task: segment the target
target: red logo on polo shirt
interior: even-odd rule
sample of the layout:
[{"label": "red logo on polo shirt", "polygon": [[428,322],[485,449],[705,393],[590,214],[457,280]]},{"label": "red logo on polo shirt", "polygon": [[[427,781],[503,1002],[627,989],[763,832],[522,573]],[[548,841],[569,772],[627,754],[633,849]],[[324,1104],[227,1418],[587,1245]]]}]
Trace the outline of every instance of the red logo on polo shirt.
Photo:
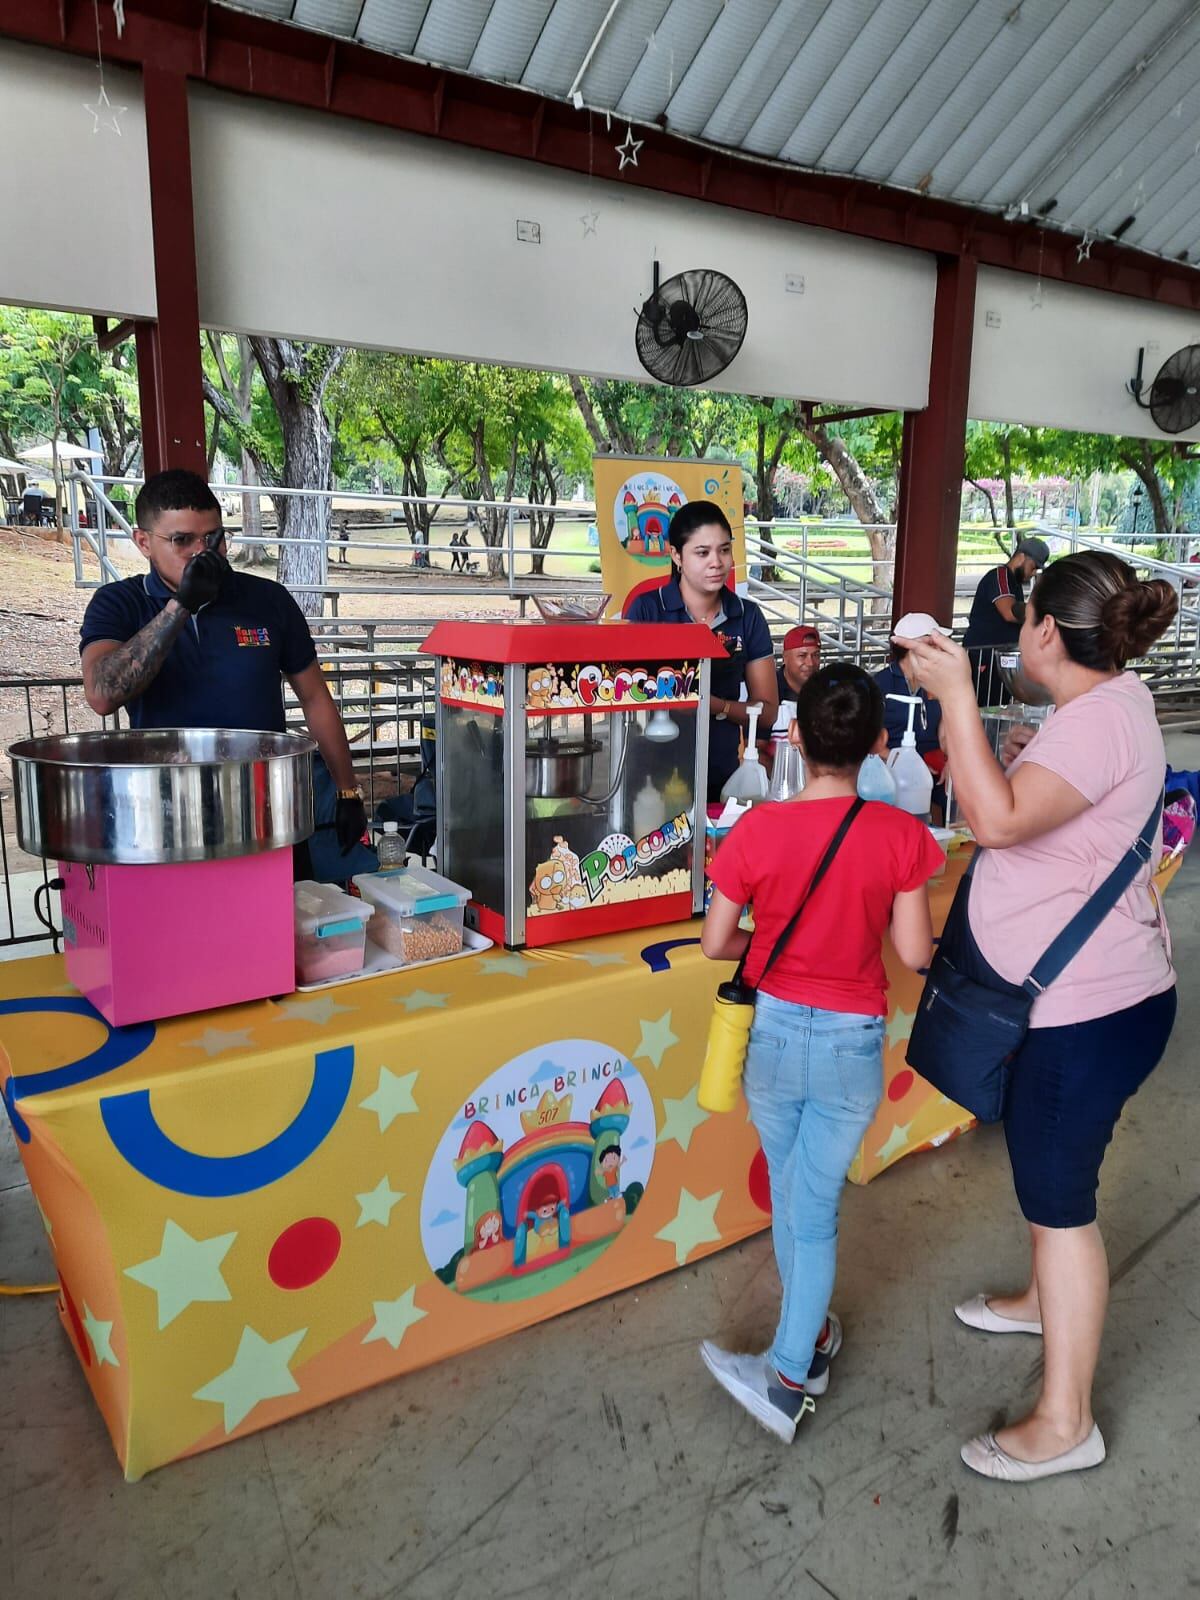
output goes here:
[{"label": "red logo on polo shirt", "polygon": [[267,628],[253,628],[235,627],[235,637],[238,647],[260,647],[269,646],[270,640]]}]

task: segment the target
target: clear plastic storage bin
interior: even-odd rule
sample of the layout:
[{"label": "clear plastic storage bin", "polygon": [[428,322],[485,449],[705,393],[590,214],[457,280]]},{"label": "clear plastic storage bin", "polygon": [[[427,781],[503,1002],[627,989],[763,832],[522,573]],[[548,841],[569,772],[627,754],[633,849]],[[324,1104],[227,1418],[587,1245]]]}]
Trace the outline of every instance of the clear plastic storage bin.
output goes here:
[{"label": "clear plastic storage bin", "polygon": [[471,892],[456,883],[422,866],[412,865],[399,872],[355,875],[354,883],[374,911],[368,931],[371,941],[406,964],[459,954],[463,946],[464,909]]},{"label": "clear plastic storage bin", "polygon": [[303,879],[294,885],[295,911],[295,958],[297,983],[306,985],[359,972],[364,965],[367,924],[372,915],[372,907],[329,884]]}]

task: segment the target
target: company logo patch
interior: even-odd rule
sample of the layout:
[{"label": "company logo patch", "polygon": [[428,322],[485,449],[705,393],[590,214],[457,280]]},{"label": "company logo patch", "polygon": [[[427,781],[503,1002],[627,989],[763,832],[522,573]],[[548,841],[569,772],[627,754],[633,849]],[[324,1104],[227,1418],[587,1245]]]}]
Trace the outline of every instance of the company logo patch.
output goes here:
[{"label": "company logo patch", "polygon": [[235,627],[235,634],[236,642],[239,647],[262,647],[269,646],[270,642],[269,631],[265,628],[253,628]]}]

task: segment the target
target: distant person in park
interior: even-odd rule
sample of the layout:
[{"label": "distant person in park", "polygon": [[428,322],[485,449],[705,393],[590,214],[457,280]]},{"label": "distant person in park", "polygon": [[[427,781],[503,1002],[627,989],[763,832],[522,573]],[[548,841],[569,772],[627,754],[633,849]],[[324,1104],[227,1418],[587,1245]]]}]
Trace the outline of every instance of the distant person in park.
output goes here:
[{"label": "distant person in park", "polygon": [[1039,537],[1021,539],[1007,563],[987,571],[977,586],[963,643],[971,656],[975,677],[977,703],[982,706],[1006,704],[1010,697],[993,664],[997,650],[1015,650],[1020,632],[1026,596],[1025,587],[1046,564],[1050,554],[1047,544]]},{"label": "distant person in park", "polygon": [[236,728],[286,732],[282,684],[286,677],[322,758],[313,777],[319,809],[323,786],[333,791],[332,824],[341,854],[349,853],[366,832],[366,812],[341,717],[328,689],[308,623],[292,596],[279,582],[235,571],[228,562],[220,505],[202,477],[176,468],[149,477],[136,498],[133,540],[150,565],[148,573],[100,586],[89,601],[81,628],[81,660],[86,698],[93,711],[105,717],[124,707],[133,728]]},{"label": "distant person in park", "polygon": [[[726,656],[711,663],[708,771],[708,801],[719,801],[721,788],[738,766],[742,732],[748,725],[747,703],[761,702],[761,725],[771,727],[778,711],[772,639],[760,608],[726,586],[733,569],[733,534],[724,510],[710,501],[690,501],[675,512],[668,531],[673,576],[662,586],[637,594],[623,612],[627,621],[706,624],[725,648]],[[749,702],[739,697],[744,686]]]}]

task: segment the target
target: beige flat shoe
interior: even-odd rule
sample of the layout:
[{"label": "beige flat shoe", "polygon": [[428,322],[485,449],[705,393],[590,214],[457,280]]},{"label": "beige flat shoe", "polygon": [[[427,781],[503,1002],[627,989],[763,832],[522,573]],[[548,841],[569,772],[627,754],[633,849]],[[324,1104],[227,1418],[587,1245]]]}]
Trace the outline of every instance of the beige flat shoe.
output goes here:
[{"label": "beige flat shoe", "polygon": [[980,1475],[997,1480],[1012,1482],[1024,1482],[1099,1466],[1106,1458],[1106,1447],[1098,1426],[1094,1425],[1089,1435],[1077,1446],[1059,1455],[1040,1462],[1027,1462],[1011,1456],[1001,1448],[992,1433],[976,1437],[963,1445],[960,1453],[963,1463]]},{"label": "beige flat shoe", "polygon": [[955,1315],[965,1326],[992,1333],[1026,1333],[1040,1336],[1043,1332],[1040,1321],[1025,1321],[1001,1317],[990,1308],[986,1295],[981,1293],[955,1306]]}]

